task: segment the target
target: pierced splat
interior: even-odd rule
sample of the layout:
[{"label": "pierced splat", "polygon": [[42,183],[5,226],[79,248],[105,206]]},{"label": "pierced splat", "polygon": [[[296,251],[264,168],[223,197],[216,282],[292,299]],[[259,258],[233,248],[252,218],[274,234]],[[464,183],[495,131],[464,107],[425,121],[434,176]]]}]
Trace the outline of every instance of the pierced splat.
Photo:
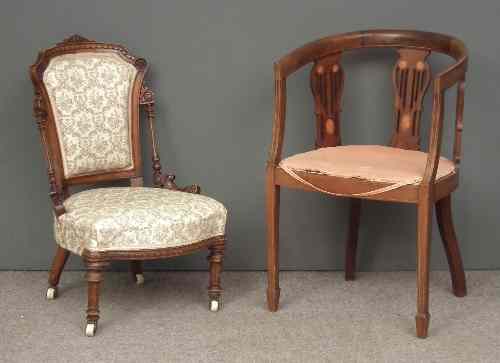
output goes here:
[{"label": "pierced splat", "polygon": [[344,72],[339,62],[341,53],[338,53],[322,58],[316,61],[311,71],[310,81],[315,104],[315,111],[317,128],[316,135],[316,148],[322,147],[337,146],[341,144],[340,129],[340,123],[341,101],[343,89],[344,77]]},{"label": "pierced splat", "polygon": [[425,61],[430,52],[425,50],[407,49],[400,49],[398,52],[400,56],[398,61],[395,66],[393,73],[393,84],[395,92],[395,130],[391,142],[392,146],[405,149],[420,150],[420,120],[421,116],[423,99],[430,82],[431,75],[429,64]]}]

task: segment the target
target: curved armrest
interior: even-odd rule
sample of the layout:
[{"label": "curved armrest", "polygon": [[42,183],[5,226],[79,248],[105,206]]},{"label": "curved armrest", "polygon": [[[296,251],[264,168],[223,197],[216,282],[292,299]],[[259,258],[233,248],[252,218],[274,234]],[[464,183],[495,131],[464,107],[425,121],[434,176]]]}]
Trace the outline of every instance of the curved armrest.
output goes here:
[{"label": "curved armrest", "polygon": [[268,164],[270,166],[276,166],[280,163],[283,144],[285,124],[286,108],[286,77],[282,76],[279,65],[275,63],[274,68],[275,87],[274,102],[274,114],[272,139],[272,143],[269,155]]},{"label": "curved armrest", "polygon": [[444,95],[447,90],[456,84],[458,84],[457,90],[456,107],[455,134],[453,152],[453,160],[458,167],[461,157],[461,135],[463,128],[464,92],[465,88],[465,76],[467,69],[467,56],[464,56],[455,64],[438,75],[434,82],[433,101],[432,120],[430,134],[429,150],[426,167],[422,182],[424,186],[428,187],[434,183],[439,162],[442,136],[444,109]]}]

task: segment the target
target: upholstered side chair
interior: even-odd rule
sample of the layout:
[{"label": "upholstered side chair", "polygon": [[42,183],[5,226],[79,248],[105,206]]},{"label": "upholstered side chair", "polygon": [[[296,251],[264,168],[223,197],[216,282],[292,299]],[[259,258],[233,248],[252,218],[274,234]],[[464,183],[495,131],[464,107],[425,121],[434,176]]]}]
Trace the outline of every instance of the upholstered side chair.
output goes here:
[{"label": "upholstered side chair", "polygon": [[[331,36],[313,42],[293,51],[275,63],[275,103],[273,137],[267,168],[268,279],[267,298],[269,310],[277,311],[279,302],[279,221],[280,187],[286,187],[318,192],[350,199],[350,223],[346,246],[345,263],[345,280],[353,280],[355,274],[358,227],[360,220],[361,200],[374,200],[415,204],[418,210],[417,237],[417,300],[416,329],[418,337],[427,337],[429,322],[429,249],[432,211],[435,206],[439,228],[449,264],[454,295],[461,297],[466,296],[466,283],[459,248],[452,221],[451,206],[451,193],[458,187],[463,118],[465,77],[467,68],[467,51],[463,42],[451,36],[419,31],[385,30],[371,30]],[[391,48],[398,57],[392,73],[394,92],[394,128],[388,146],[368,145],[341,145],[340,121],[344,76],[342,54],[365,48]],[[316,149],[282,159],[282,151],[284,140],[286,101],[286,81],[291,74],[311,63],[310,84],[314,101],[316,129]],[[453,59],[453,65],[436,75],[433,81],[433,107],[430,127],[429,150],[420,152],[420,128],[423,98],[433,78],[427,59],[431,52],[443,53]],[[449,160],[440,156],[444,111],[444,95],[453,85],[457,88],[453,159]]]},{"label": "upholstered side chair", "polygon": [[[40,52],[30,72],[35,91],[34,102],[34,114],[38,124],[45,158],[47,163],[57,249],[49,276],[49,286],[45,297],[50,300],[55,299],[61,274],[70,253],[81,256],[87,265],[88,301],[85,332],[86,336],[94,336],[99,318],[99,292],[104,270],[112,260],[129,260],[132,277],[138,285],[144,282],[141,261],[189,254],[205,248],[209,249],[209,283],[208,290],[210,310],[217,311],[221,305],[221,293],[220,276],[224,250],[227,210],[220,202],[200,194],[200,188],[196,185],[181,188],[176,185],[174,175],[162,175],[155,130],[154,94],[143,82],[147,67],[145,59],[135,57],[120,45],[100,43],[74,35],[53,47]],[[140,107],[145,109],[151,142],[154,187],[144,187],[140,143]],[[130,180],[130,187],[96,187],[71,194],[73,187],[79,185],[90,185],[119,180]]]}]

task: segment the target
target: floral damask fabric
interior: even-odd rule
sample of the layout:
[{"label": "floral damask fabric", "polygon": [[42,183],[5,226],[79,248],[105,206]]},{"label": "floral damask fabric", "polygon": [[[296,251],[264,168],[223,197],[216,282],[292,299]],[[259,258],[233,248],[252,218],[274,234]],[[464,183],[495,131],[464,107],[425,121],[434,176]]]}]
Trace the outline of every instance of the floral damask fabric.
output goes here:
[{"label": "floral damask fabric", "polygon": [[133,187],[118,187],[93,189],[74,194],[63,203],[67,212],[55,220],[55,233],[56,241],[60,246],[77,254],[81,254],[85,250],[93,251],[154,249],[181,246],[198,242],[213,237],[224,235],[227,215],[227,210],[221,203],[206,196],[157,188]]},{"label": "floral damask fabric", "polygon": [[65,178],[108,170],[127,170],[133,167],[130,126],[130,98],[133,82],[137,72],[134,66],[112,53],[78,53],[58,56],[52,59],[44,73],[44,83],[49,96],[60,142]]}]

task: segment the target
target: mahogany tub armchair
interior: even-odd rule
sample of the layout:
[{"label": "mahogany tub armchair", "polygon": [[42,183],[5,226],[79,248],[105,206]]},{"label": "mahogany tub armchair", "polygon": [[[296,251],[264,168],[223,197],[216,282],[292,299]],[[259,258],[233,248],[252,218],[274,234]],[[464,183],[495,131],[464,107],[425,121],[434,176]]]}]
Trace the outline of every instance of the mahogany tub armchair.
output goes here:
[{"label": "mahogany tub armchair", "polygon": [[[449,264],[454,294],[459,297],[466,296],[466,283],[459,248],[452,221],[451,206],[451,193],[458,187],[463,117],[465,77],[467,67],[467,49],[461,41],[451,36],[429,32],[394,30],[372,30],[336,35],[318,40],[293,51],[275,63],[275,106],[272,144],[266,171],[268,242],[268,278],[267,299],[269,311],[277,311],[279,302],[279,220],[280,188],[285,187],[325,193],[350,199],[350,223],[345,256],[345,280],[354,279],[358,231],[362,199],[416,204],[418,211],[417,238],[417,300],[416,329],[418,337],[427,337],[429,322],[429,250],[432,210],[435,206],[439,228]],[[343,53],[364,48],[391,48],[399,55],[392,76],[395,95],[394,104],[394,130],[388,146],[362,145],[341,146],[340,115],[344,76],[341,59]],[[316,146],[315,150],[282,159],[285,124],[286,98],[286,81],[290,75],[311,62],[310,84],[314,100],[316,124]],[[443,53],[454,59],[453,65],[436,75],[432,83],[433,103],[428,152],[420,151],[420,128],[423,98],[431,82],[431,72],[427,59],[431,52]],[[455,84],[457,89],[453,161],[440,156],[444,109],[444,93]]]},{"label": "mahogany tub armchair", "polygon": [[[133,279],[140,285],[144,280],[141,261],[182,255],[209,248],[209,283],[208,290],[210,310],[217,311],[221,303],[220,275],[224,249],[227,211],[223,205],[213,199],[200,195],[200,188],[195,185],[184,188],[176,187],[174,175],[162,175],[154,124],[154,94],[143,82],[147,67],[146,60],[132,56],[123,46],[96,42],[75,35],[49,49],[41,51],[30,71],[35,91],[34,112],[39,128],[49,176],[50,192],[55,218],[54,225],[57,250],[49,276],[48,300],[56,298],[60,276],[70,252],[80,255],[87,265],[88,303],[85,334],[93,337],[97,329],[99,292],[104,270],[111,260],[129,260]],[[140,107],[145,109],[151,141],[154,188],[144,188],[140,144]],[[130,187],[99,187],[71,194],[72,187],[80,185],[92,185],[116,180],[130,180]]]}]

